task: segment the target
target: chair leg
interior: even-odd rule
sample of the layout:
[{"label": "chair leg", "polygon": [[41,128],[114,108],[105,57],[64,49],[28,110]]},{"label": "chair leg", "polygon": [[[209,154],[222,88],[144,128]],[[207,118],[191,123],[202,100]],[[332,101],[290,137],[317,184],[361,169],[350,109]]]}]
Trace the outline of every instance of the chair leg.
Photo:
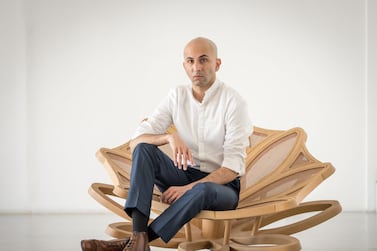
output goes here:
[{"label": "chair leg", "polygon": [[251,235],[254,236],[256,235],[259,230],[260,227],[262,222],[262,216],[259,216],[255,218],[255,221],[252,227],[251,231]]},{"label": "chair leg", "polygon": [[232,221],[230,220],[226,220],[224,224],[225,224],[224,234],[223,245],[228,245],[229,243],[230,237],[231,227]]},{"label": "chair leg", "polygon": [[186,223],[184,227],[186,240],[188,241],[192,241],[192,235],[190,222]]}]

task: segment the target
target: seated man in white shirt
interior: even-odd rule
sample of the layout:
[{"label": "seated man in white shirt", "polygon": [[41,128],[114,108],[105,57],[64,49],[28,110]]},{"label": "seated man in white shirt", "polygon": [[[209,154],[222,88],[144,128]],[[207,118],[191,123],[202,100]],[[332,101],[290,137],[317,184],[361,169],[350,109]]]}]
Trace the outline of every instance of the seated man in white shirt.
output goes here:
[{"label": "seated man in white shirt", "polygon": [[[202,210],[228,210],[235,209],[238,205],[240,186],[239,177],[245,173],[245,158],[249,135],[253,132],[249,117],[246,103],[236,91],[217,79],[216,74],[220,67],[221,61],[217,56],[217,47],[212,41],[206,38],[199,37],[192,40],[185,46],[183,67],[191,81],[190,85],[178,87],[170,91],[167,97],[145,121],[141,123],[130,143],[133,154],[129,195],[126,201],[125,212],[132,217],[133,229],[133,235],[128,239],[111,241],[85,240],[81,242],[82,250],[108,250],[141,251],[151,250],[148,243],[158,238],[167,242],[177,233],[182,226],[193,218]],[[148,226],[153,189],[155,184],[162,193],[161,202],[170,203],[169,207]],[[175,156],[173,161],[157,147],[164,144],[169,144]],[[173,134],[166,134],[166,130],[171,124],[175,125],[177,132]]]}]

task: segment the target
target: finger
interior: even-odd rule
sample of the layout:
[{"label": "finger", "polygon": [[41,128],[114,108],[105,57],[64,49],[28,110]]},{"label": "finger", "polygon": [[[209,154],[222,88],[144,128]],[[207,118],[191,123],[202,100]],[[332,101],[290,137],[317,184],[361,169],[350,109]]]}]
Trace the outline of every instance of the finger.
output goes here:
[{"label": "finger", "polygon": [[162,194],[160,197],[160,202],[164,202],[164,196]]},{"label": "finger", "polygon": [[172,193],[172,197],[170,199],[170,204],[174,203],[178,198],[178,194],[176,191],[173,195]]},{"label": "finger", "polygon": [[170,196],[166,196],[164,202],[165,203],[166,203],[170,204],[172,199],[172,195],[168,195]]},{"label": "finger", "polygon": [[171,204],[172,203],[177,199],[177,192],[174,190],[176,189],[170,188],[165,192],[165,203]]},{"label": "finger", "polygon": [[183,170],[187,171],[185,170],[187,170],[187,162],[188,158],[187,153],[183,156]]},{"label": "finger", "polygon": [[177,160],[178,164],[177,166],[180,170],[182,167],[182,153],[179,151],[177,155]]},{"label": "finger", "polygon": [[174,198],[172,196],[170,199],[169,197],[168,203],[171,204],[174,200]]},{"label": "finger", "polygon": [[175,193],[173,188],[171,187],[167,189],[162,195],[163,199],[163,202],[166,203],[170,204],[173,199],[174,195],[174,193]]},{"label": "finger", "polygon": [[195,163],[192,156],[191,152],[189,150],[188,155],[188,157],[192,167],[193,165],[194,167]]},{"label": "finger", "polygon": [[160,202],[163,202],[163,196],[161,194],[160,198]]},{"label": "finger", "polygon": [[162,202],[165,203],[169,203],[170,197],[166,195],[162,197]]},{"label": "finger", "polygon": [[169,189],[168,189],[162,193],[161,196],[161,201],[164,203],[166,203],[169,192]]},{"label": "finger", "polygon": [[175,149],[174,154],[173,152],[174,159],[173,157],[174,165],[175,166],[177,166],[178,150],[179,149]]}]

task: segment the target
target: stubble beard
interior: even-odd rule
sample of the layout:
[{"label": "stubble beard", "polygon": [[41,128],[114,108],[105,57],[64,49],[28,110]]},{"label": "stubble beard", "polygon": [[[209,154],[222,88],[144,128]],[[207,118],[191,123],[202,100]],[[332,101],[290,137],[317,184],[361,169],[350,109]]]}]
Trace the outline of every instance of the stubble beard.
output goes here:
[{"label": "stubble beard", "polygon": [[202,88],[203,87],[207,87],[209,86],[209,82],[207,78],[203,78],[196,80],[194,79],[193,78],[192,83],[194,86]]}]

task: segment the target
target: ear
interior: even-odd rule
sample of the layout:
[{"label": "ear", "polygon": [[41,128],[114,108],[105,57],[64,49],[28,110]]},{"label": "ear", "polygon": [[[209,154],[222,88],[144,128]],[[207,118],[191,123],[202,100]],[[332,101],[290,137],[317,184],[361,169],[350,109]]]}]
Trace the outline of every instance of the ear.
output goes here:
[{"label": "ear", "polygon": [[220,57],[219,59],[218,57],[216,60],[216,68],[215,68],[217,72],[220,68],[221,62],[221,61]]}]

